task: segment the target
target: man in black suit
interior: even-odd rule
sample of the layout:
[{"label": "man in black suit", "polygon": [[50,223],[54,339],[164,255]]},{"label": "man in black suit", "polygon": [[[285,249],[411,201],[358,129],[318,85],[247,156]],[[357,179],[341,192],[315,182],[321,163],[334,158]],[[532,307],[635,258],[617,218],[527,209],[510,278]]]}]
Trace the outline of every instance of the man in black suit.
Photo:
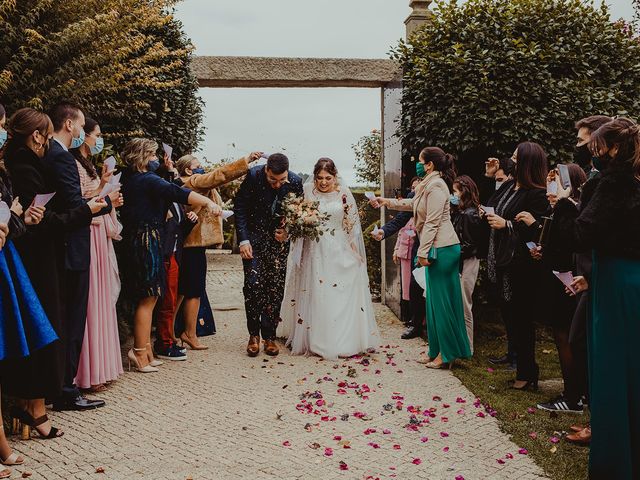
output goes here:
[{"label": "man in black suit", "polygon": [[300,177],[289,171],[289,161],[285,155],[277,153],[269,156],[266,166],[252,167],[243,181],[236,197],[234,210],[237,234],[244,267],[244,287],[245,307],[250,338],[247,348],[248,355],[254,357],[258,355],[261,334],[264,341],[264,350],[267,355],[274,356],[280,352],[275,342],[277,324],[280,317],[280,309],[283,297],[289,244],[286,231],[282,228],[281,217],[281,202],[290,192],[298,196],[303,196],[303,185]]},{"label": "man in black suit", "polygon": [[[85,330],[88,304],[90,255],[90,225],[67,233],[62,244],[58,247],[59,259],[63,266],[64,282],[62,287],[63,304],[65,308],[63,337],[65,344],[65,375],[62,396],[54,401],[54,409],[59,410],[85,410],[104,406],[105,402],[101,400],[91,400],[83,397],[74,382],[78,367]],[[44,161],[51,169],[56,187],[56,193],[49,206],[56,212],[66,212],[86,203],[82,196],[79,174],[75,158],[69,151],[70,148],[76,148],[83,144],[85,116],[80,108],[73,104],[65,102],[55,106],[49,114],[54,127],[54,135]],[[108,207],[97,215],[102,215],[111,211],[111,201],[107,199]]]}]

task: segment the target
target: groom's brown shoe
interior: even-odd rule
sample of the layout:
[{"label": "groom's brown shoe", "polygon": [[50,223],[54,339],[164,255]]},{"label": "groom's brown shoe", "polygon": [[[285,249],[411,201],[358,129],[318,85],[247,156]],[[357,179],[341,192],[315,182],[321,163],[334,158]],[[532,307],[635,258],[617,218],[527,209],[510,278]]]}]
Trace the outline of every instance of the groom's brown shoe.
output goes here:
[{"label": "groom's brown shoe", "polygon": [[259,354],[260,348],[260,337],[258,336],[250,336],[249,341],[247,347],[247,354],[251,357],[255,357]]},{"label": "groom's brown shoe", "polygon": [[264,343],[264,353],[270,356],[277,356],[279,353],[279,349],[277,345],[274,340],[266,340],[265,338]]}]

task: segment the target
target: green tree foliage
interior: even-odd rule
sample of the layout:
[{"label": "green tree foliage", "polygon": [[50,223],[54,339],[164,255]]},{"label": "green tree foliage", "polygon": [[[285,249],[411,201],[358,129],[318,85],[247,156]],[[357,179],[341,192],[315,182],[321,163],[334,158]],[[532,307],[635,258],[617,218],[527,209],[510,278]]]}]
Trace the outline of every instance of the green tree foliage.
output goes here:
[{"label": "green tree foliage", "polygon": [[87,113],[97,119],[107,134],[107,141],[119,146],[132,136],[147,136],[171,144],[178,155],[194,150],[203,132],[201,128],[202,102],[197,96],[197,82],[189,68],[193,47],[182,31],[182,25],[171,16],[172,0],[0,0],[0,100],[11,112],[25,105],[45,110],[62,98],[78,102]]},{"label": "green tree foliage", "polygon": [[517,143],[524,140],[538,141],[545,147],[553,160],[568,160],[574,143],[574,121],[590,114],[624,114],[635,116],[640,115],[640,44],[627,24],[611,22],[608,9],[578,0],[470,0],[461,4],[442,0],[436,3],[432,22],[396,48],[393,55],[404,67],[403,115],[400,130],[407,150],[413,153],[426,145],[437,145],[460,155],[475,151],[477,163],[487,158],[479,154],[509,155]]},{"label": "green tree foliage", "polygon": [[359,141],[352,146],[356,158],[355,169],[357,179],[368,185],[375,186],[380,186],[381,156],[381,133],[377,130],[373,130],[370,135],[361,137]]}]

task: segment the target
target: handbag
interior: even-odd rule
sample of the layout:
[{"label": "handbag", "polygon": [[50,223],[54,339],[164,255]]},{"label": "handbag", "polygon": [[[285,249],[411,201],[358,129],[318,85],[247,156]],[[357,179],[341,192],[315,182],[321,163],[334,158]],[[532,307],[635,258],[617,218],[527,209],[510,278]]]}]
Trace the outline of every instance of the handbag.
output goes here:
[{"label": "handbag", "polygon": [[427,260],[430,262],[428,263],[433,263],[437,260],[438,256],[438,249],[434,246],[432,246],[432,247],[429,251],[427,258]]},{"label": "handbag", "polygon": [[519,237],[517,233],[510,224],[502,233],[496,249],[495,258],[496,266],[504,268],[511,264],[515,256],[516,250],[519,244]]}]

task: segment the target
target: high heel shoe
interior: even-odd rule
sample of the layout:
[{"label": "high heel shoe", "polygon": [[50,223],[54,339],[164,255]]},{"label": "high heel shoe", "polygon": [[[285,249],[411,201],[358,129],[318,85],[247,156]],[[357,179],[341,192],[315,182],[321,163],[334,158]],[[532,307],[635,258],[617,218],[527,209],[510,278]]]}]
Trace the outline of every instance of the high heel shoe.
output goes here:
[{"label": "high heel shoe", "polygon": [[521,387],[517,387],[515,386],[515,382],[511,384],[510,388],[515,390],[524,391],[538,391],[538,379],[534,379],[536,380],[529,380]]},{"label": "high heel shoe", "polygon": [[59,438],[65,434],[57,428],[52,426],[47,434],[44,434],[39,427],[48,422],[49,420],[46,414],[36,418],[27,412],[16,407],[11,409],[11,414],[13,418],[13,429],[14,433],[20,432],[22,440],[28,440],[31,436],[31,430],[34,428],[39,436],[38,438],[45,440]]},{"label": "high heel shoe", "polygon": [[189,338],[186,334],[186,332],[183,332],[180,336],[180,340],[183,347],[185,343],[189,346],[191,350],[206,350],[210,348],[206,345],[200,344],[194,344]]},{"label": "high heel shoe", "polygon": [[131,364],[133,363],[137,371],[143,373],[150,373],[157,372],[160,370],[150,365],[148,365],[141,367],[139,362],[134,352],[138,352],[147,351],[146,347],[144,348],[134,348],[130,349],[127,355],[129,362],[129,372],[131,369]]},{"label": "high heel shoe", "polygon": [[433,361],[426,363],[426,367],[432,369],[445,369],[452,370],[453,368],[454,362],[444,363],[436,363]]},{"label": "high heel shoe", "polygon": [[163,361],[156,359],[153,355],[153,351],[151,348],[151,344],[147,342],[147,350],[152,352],[151,353],[151,358],[149,362],[149,365],[153,367],[157,367],[163,365],[164,363]]}]

